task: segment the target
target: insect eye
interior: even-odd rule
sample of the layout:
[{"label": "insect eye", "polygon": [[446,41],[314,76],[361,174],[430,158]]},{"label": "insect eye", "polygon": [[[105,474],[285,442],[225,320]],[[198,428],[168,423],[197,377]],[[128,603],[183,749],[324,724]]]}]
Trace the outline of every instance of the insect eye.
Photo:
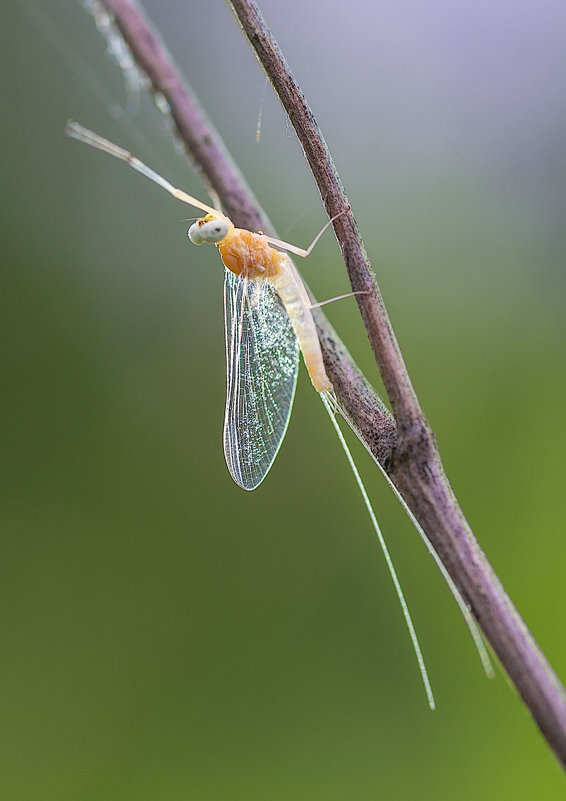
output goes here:
[{"label": "insect eye", "polygon": [[188,235],[190,239],[194,244],[199,245],[206,243],[216,244],[225,238],[228,232],[229,226],[229,222],[223,219],[215,218],[207,220],[206,217],[200,219],[189,228]]},{"label": "insect eye", "polygon": [[204,244],[205,240],[202,236],[201,228],[202,224],[200,219],[197,222],[193,223],[187,231],[187,235],[193,244],[198,245]]},{"label": "insect eye", "polygon": [[225,220],[217,219],[205,225],[201,230],[202,237],[208,242],[213,243],[218,243],[225,237],[228,231],[228,224]]}]

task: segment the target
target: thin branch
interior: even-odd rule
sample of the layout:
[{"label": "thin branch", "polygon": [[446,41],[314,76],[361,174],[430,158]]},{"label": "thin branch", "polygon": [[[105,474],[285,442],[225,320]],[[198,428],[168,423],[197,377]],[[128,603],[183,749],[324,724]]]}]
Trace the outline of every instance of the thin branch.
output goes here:
[{"label": "thin branch", "polygon": [[340,214],[350,204],[321,131],[307,102],[289,67],[255,3],[238,0],[230,3],[249,41],[280,99],[296,132],[320,192],[323,203],[330,219],[339,215],[333,223],[353,289],[358,292],[357,299],[370,341],[392,408],[399,430],[408,429],[422,414],[380,293],[375,276],[368,259],[353,214]]},{"label": "thin branch", "polygon": [[[566,694],[493,571],[466,521],[444,471],[433,433],[422,411],[411,383],[387,314],[384,303],[352,215],[342,215],[334,223],[353,291],[374,288],[373,294],[356,296],[362,316],[392,407],[397,427],[398,438],[388,473],[422,527],[427,537],[472,611],[484,634],[494,649],[544,735],[562,763],[566,767]],[[231,4],[249,41],[271,81],[295,129],[329,215],[334,216],[347,201],[340,179],[314,116],[254,0],[231,0]]]},{"label": "thin branch", "polygon": [[[372,290],[371,295],[357,295],[361,313],[394,413],[394,421],[319,310],[316,317],[327,370],[343,410],[363,443],[386,471],[411,510],[465,600],[546,739],[566,767],[566,694],[491,568],[466,521],[446,477],[434,437],[416,397],[352,214],[344,214],[333,223],[354,291]],[[205,178],[219,196],[225,211],[239,227],[272,232],[271,226],[239,174],[216,133],[188,91],[170,57],[132,0],[101,0],[114,18],[139,67],[148,75],[153,91],[165,96],[176,131]],[[255,4],[247,0],[232,0],[232,7],[292,121],[330,217],[343,210],[348,202],[345,193],[314,117]]]}]

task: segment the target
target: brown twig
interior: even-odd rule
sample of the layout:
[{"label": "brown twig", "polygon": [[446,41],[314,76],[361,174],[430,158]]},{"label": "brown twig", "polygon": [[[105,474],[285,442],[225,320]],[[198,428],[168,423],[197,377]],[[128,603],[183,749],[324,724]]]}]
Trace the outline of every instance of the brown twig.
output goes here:
[{"label": "brown twig", "polygon": [[[138,5],[132,0],[101,0],[101,5],[113,16],[114,22],[142,72],[148,76],[151,93],[161,95],[166,99],[170,117],[176,133],[206,184],[212,188],[221,201],[223,210],[238,227],[275,234],[267,215],[258,204],[220,137],[204,113],[186,81],[182,77],[172,58]],[[389,465],[396,437],[396,426],[389,410],[361,372],[321,311],[316,317],[324,341],[323,351],[328,374],[344,409],[354,422],[365,445],[370,444],[372,454],[384,465]]]},{"label": "brown twig", "polygon": [[[566,766],[566,694],[495,575],[465,519],[444,472],[435,439],[416,397],[352,214],[344,214],[335,221],[334,226],[354,291],[371,290],[370,294],[357,296],[366,329],[393,409],[394,422],[321,313],[316,315],[327,370],[340,402],[364,443],[386,470],[428,537],[539,727],[562,764]],[[233,164],[219,138],[188,91],[166,51],[132,0],[101,0],[113,17],[139,67],[148,75],[153,91],[161,93],[167,100],[175,128],[203,175],[219,196],[225,210],[238,226],[269,231],[269,223]],[[231,5],[295,127],[329,215],[334,216],[349,204],[317,123],[255,3],[250,0],[231,0]]]}]

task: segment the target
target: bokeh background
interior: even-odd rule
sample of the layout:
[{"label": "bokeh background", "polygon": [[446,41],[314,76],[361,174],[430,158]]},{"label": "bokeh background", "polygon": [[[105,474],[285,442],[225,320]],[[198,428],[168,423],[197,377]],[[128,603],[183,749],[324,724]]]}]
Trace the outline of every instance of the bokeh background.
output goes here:
[{"label": "bokeh background", "polygon": [[[207,197],[189,165],[173,145],[164,119],[135,83],[126,81],[88,14],[76,2],[11,0],[3,5],[2,284],[2,659],[2,797],[15,801],[180,801],[319,801],[390,799],[559,799],[564,791],[562,772],[504,677],[486,681],[460,615],[425,550],[360,447],[353,446],[397,563],[421,638],[440,708],[429,713],[393,589],[349,472],[318,398],[302,374],[289,433],[271,474],[251,495],[231,484],[221,450],[224,383],[221,270],[213,251],[191,249],[185,238],[189,211],[124,166],[63,136],[69,115],[129,148],[188,191]],[[447,471],[481,545],[560,676],[566,677],[564,489],[566,166],[566,10],[560,0],[523,3],[489,0],[326,3],[264,0],[261,5],[322,126],[345,184],[420,397],[438,438]],[[147,10],[282,236],[305,245],[325,221],[320,200],[292,132],[234,21],[222,1],[150,0]],[[302,270],[320,299],[348,290],[334,237],[327,235]],[[329,306],[328,315],[371,380],[380,382],[354,302]]]}]

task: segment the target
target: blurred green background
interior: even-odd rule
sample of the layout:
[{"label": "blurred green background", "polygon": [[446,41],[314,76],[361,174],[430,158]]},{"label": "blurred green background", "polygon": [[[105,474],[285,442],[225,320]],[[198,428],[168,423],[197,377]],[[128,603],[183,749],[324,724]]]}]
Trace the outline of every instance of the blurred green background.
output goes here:
[{"label": "blurred green background", "polygon": [[[2,701],[2,797],[15,801],[151,801],[442,799],[556,799],[564,796],[562,772],[502,674],[487,682],[459,614],[423,546],[361,449],[353,443],[416,620],[440,708],[429,713],[390,580],[330,424],[303,370],[289,433],[270,476],[255,493],[244,493],[229,480],[221,449],[224,385],[221,268],[212,249],[191,249],[186,239],[188,211],[123,165],[63,137],[69,115],[129,148],[173,181],[206,200],[204,190],[171,141],[164,119],[140,90],[128,85],[89,16],[72,0],[42,4],[12,0],[3,6],[2,287]],[[489,558],[558,674],[566,677],[564,539],[565,273],[566,10],[558,1],[510,7],[507,2],[349,3],[346,10],[328,3],[267,0],[261,5],[314,109],[341,172],[420,397],[438,438],[449,477]],[[230,14],[220,0],[180,3],[151,1],[146,7],[282,237],[306,245],[325,220],[321,204],[295,138]],[[318,298],[348,291],[334,238],[328,234],[302,269]],[[371,380],[380,385],[354,302],[329,306],[328,315]],[[256,141],[257,117],[264,94],[262,136]]]}]

